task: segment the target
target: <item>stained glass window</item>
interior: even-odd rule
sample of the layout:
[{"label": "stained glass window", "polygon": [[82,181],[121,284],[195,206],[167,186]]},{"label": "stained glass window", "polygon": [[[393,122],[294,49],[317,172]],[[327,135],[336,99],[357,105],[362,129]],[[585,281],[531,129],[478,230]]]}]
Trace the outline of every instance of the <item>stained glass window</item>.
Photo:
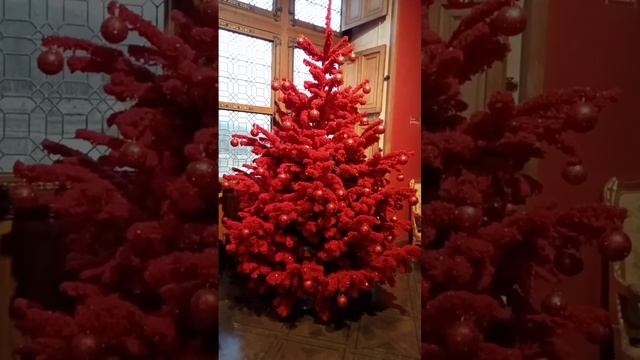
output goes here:
[{"label": "stained glass window", "polygon": [[273,53],[273,42],[225,30],[219,29],[219,101],[267,107],[271,106],[271,89]]},{"label": "stained glass window", "polygon": [[[94,147],[87,143],[73,139],[76,130],[83,128],[114,134],[116,130],[106,128],[105,121],[111,113],[122,110],[128,106],[105,94],[102,89],[108,78],[104,75],[65,72],[54,76],[46,76],[38,70],[36,62],[41,50],[40,44],[43,36],[56,34],[81,38],[101,42],[100,25],[107,15],[106,8],[108,1],[88,0],[0,0],[0,172],[9,172],[17,160],[27,163],[50,163],[52,159],[44,153],[39,143],[45,138],[71,146],[94,157],[101,155],[105,149]],[[160,28],[164,27],[165,0],[125,0],[121,2]],[[136,34],[131,34],[123,46],[127,44],[140,44],[144,41]]]},{"label": "stained glass window", "polygon": [[273,6],[274,0],[236,0],[239,2],[244,3],[258,7],[264,9],[271,11],[273,10]]},{"label": "stained glass window", "polygon": [[271,130],[271,116],[263,114],[250,113],[224,110],[220,110],[219,113],[219,176],[232,173],[231,168],[236,167],[240,168],[245,164],[251,164],[255,156],[251,151],[251,147],[231,147],[230,142],[232,134],[240,134],[249,135],[253,124],[257,124],[267,129]]},{"label": "stained glass window", "polygon": [[[322,27],[324,28],[326,20],[325,20],[328,2],[325,0],[295,0],[295,18],[298,20]],[[333,30],[340,31],[341,27],[341,22],[342,0],[334,0],[332,3],[332,12],[331,27]]]},{"label": "stained glass window", "polygon": [[293,71],[293,79],[294,83],[299,90],[303,92],[308,93],[304,88],[304,81],[313,81],[313,78],[309,72],[309,68],[304,64],[303,60],[308,58],[304,51],[298,48],[294,48]]}]

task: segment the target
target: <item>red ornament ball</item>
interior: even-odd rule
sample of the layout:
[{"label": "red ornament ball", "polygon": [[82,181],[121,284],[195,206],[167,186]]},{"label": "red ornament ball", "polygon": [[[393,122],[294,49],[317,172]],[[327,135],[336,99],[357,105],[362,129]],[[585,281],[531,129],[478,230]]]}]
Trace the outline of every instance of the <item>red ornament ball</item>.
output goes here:
[{"label": "red ornament ball", "polygon": [[348,298],[344,295],[339,295],[337,298],[337,303],[339,307],[343,308],[347,307],[349,303]]},{"label": "red ornament ball", "polygon": [[197,330],[203,331],[217,326],[218,316],[218,297],[216,291],[209,289],[201,289],[192,296],[190,303],[190,311],[191,325]]},{"label": "red ornament ball", "polygon": [[344,197],[346,194],[344,190],[340,189],[338,189],[335,194],[336,194],[337,197],[340,198]]},{"label": "red ornament ball", "polygon": [[201,159],[189,163],[186,169],[186,176],[190,183],[194,185],[197,188],[202,190],[209,189],[213,189],[218,180],[217,167],[214,161],[207,159]]},{"label": "red ornament ball", "polygon": [[588,178],[588,173],[585,168],[582,164],[568,164],[563,170],[562,174],[562,178],[569,184],[574,186],[582,184]]},{"label": "red ornament ball", "polygon": [[38,205],[38,199],[36,194],[34,190],[31,185],[27,184],[20,184],[13,187],[10,192],[10,196],[11,202],[14,208],[19,209],[32,209]]},{"label": "red ornament ball", "polygon": [[370,234],[371,230],[371,229],[367,224],[364,224],[360,227],[359,231],[361,235],[366,235]]},{"label": "red ornament ball", "polygon": [[80,334],[75,337],[72,341],[71,346],[71,352],[73,360],[88,360],[95,359],[98,354],[99,348],[98,341],[94,336],[87,334]]},{"label": "red ornament ball", "polygon": [[318,121],[320,118],[320,113],[317,109],[313,109],[309,111],[309,118],[313,121]]},{"label": "red ornament ball", "polygon": [[344,79],[342,74],[340,73],[338,73],[333,76],[333,79],[334,77],[336,83],[340,85],[343,83]]},{"label": "red ornament ball", "polygon": [[376,245],[374,248],[374,252],[377,254],[381,254],[383,251],[383,249],[381,245]]},{"label": "red ornament ball", "polygon": [[610,328],[601,324],[595,324],[585,331],[585,337],[587,341],[593,344],[602,344],[606,342],[610,338],[611,334]]},{"label": "red ornament ball", "polygon": [[241,230],[241,233],[243,237],[247,237],[250,236],[251,233],[249,229],[244,228],[244,229]]},{"label": "red ornament ball", "polygon": [[141,145],[135,142],[126,142],[120,150],[120,154],[122,162],[127,166],[133,168],[138,168],[144,166],[147,159],[147,152],[145,148]]},{"label": "red ornament ball", "polygon": [[322,190],[318,189],[313,192],[313,197],[317,200],[321,200],[323,198],[324,194],[324,192]]},{"label": "red ornament ball", "polygon": [[399,181],[404,181],[405,177],[403,174],[398,174],[396,178]]},{"label": "red ornament ball", "polygon": [[580,133],[584,133],[592,130],[596,125],[598,121],[598,110],[593,104],[585,102],[577,102],[572,108],[570,114],[568,118],[568,126],[576,132]]},{"label": "red ornament ball", "polygon": [[254,127],[253,127],[250,132],[251,136],[255,137],[259,136],[260,133],[258,129]]},{"label": "red ornament ball", "polygon": [[565,250],[561,250],[555,253],[554,260],[554,266],[557,271],[561,274],[569,277],[574,276],[582,272],[584,268],[584,264],[582,258],[578,255],[573,252]]},{"label": "red ornament ball", "polygon": [[468,228],[476,226],[481,222],[482,216],[480,210],[473,206],[468,205],[464,205],[456,209],[456,221],[459,226],[463,228]]},{"label": "red ornament ball", "polygon": [[360,125],[363,126],[367,126],[369,125],[369,121],[367,117],[363,117],[360,122]]},{"label": "red ornament ball", "polygon": [[239,140],[235,138],[232,138],[230,141],[230,145],[233,147],[235,147],[239,146]]},{"label": "red ornament ball", "polygon": [[355,140],[351,138],[350,138],[345,141],[346,146],[351,147],[355,145]]},{"label": "red ornament ball", "polygon": [[525,29],[527,24],[527,20],[525,12],[523,8],[517,5],[513,5],[503,9],[493,18],[492,23],[496,31],[505,36],[515,36],[522,33]]},{"label": "red ornament ball", "polygon": [[308,292],[312,291],[314,288],[314,286],[313,281],[309,280],[305,280],[303,283],[303,285],[304,289]]},{"label": "red ornament ball", "polygon": [[352,52],[348,56],[349,61],[351,62],[355,62],[357,59],[357,58],[356,54]]},{"label": "red ornament ball", "polygon": [[415,196],[411,196],[408,201],[411,206],[414,206],[418,204],[419,203],[419,199]]},{"label": "red ornament ball", "polygon": [[363,93],[368,94],[372,91],[372,89],[370,85],[369,84],[365,84],[367,85],[364,85],[362,91],[363,89]]},{"label": "red ornament ball", "polygon": [[560,291],[554,291],[547,295],[544,299],[541,304],[541,310],[546,314],[551,316],[558,317],[564,314],[568,307],[567,303],[563,295]]},{"label": "red ornament ball", "polygon": [[459,354],[459,355],[475,353],[482,342],[482,335],[474,325],[466,322],[458,322],[447,329],[445,337],[445,346],[448,351],[454,354]]},{"label": "red ornament ball", "polygon": [[402,166],[403,165],[407,164],[409,159],[407,158],[409,157],[403,154],[399,158],[399,162]]},{"label": "red ornament ball", "polygon": [[293,127],[293,125],[291,121],[286,121],[282,122],[282,129],[285,130],[291,130]]},{"label": "red ornament ball", "polygon": [[298,46],[298,47],[302,47],[305,43],[306,39],[303,35],[301,35],[297,37],[296,42]]},{"label": "red ornament ball", "polygon": [[276,80],[273,80],[271,84],[271,89],[274,91],[279,91],[281,89],[281,85],[280,81]]},{"label": "red ornament ball", "polygon": [[278,220],[280,223],[281,224],[286,225],[289,221],[289,217],[285,214],[279,216]]},{"label": "red ornament ball", "polygon": [[293,86],[291,82],[287,80],[285,80],[281,82],[281,86],[282,90],[286,91],[291,90]]},{"label": "red ornament ball", "polygon": [[383,124],[380,124],[374,128],[374,132],[377,134],[384,134],[385,130],[385,128]]},{"label": "red ornament ball", "polygon": [[337,209],[337,208],[336,204],[331,202],[332,203],[328,203],[325,208],[327,212],[332,213],[336,211]]},{"label": "red ornament ball", "polygon": [[54,75],[59,73],[63,71],[64,65],[64,59],[63,54],[59,50],[53,49],[49,49],[44,51],[38,56],[37,63],[38,67],[44,74],[49,75]]},{"label": "red ornament ball", "polygon": [[336,63],[340,65],[343,65],[345,63],[345,59],[344,56],[341,55],[336,58]]},{"label": "red ornament ball", "polygon": [[112,44],[117,44],[123,42],[128,36],[129,30],[125,21],[119,17],[115,16],[111,16],[104,21],[101,26],[101,33],[104,39],[108,42]]},{"label": "red ornament ball", "polygon": [[393,215],[395,216],[393,216],[389,219],[393,222],[397,222],[398,220],[397,216]]},{"label": "red ornament ball", "polygon": [[598,240],[598,246],[600,254],[608,261],[620,261],[625,259],[630,254],[632,247],[631,241],[627,234],[622,231],[610,231]]}]

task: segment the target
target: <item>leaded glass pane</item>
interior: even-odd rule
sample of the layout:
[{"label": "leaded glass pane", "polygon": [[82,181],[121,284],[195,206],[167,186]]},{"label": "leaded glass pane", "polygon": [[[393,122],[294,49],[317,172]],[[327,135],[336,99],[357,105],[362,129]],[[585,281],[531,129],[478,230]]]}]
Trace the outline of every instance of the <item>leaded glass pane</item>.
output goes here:
[{"label": "leaded glass pane", "polygon": [[[295,0],[295,19],[322,27],[325,27],[327,8],[328,2],[325,0]],[[340,31],[341,27],[341,22],[342,0],[333,0],[331,12],[332,10],[331,28],[336,31]]]},{"label": "leaded glass pane", "polygon": [[261,8],[271,11],[273,10],[273,4],[274,0],[237,0],[240,2],[255,6]]},{"label": "leaded glass pane", "polygon": [[[296,86],[300,91],[308,94],[308,91],[304,87],[304,81],[315,81],[309,71],[309,68],[304,64],[303,60],[308,58],[304,51],[298,48],[294,48],[293,67],[293,81]],[[315,63],[319,64],[318,62]]]},{"label": "leaded glass pane", "polygon": [[223,110],[219,110],[219,176],[232,173],[231,168],[236,167],[240,168],[245,164],[250,164],[255,157],[250,147],[233,147],[229,144],[233,134],[238,134],[249,135],[253,124],[259,125],[266,129],[271,130],[271,116],[263,114],[240,112]]},{"label": "leaded glass pane", "polygon": [[[52,159],[44,153],[39,143],[45,138],[73,146],[95,158],[105,151],[73,138],[76,129],[85,128],[115,134],[117,129],[106,129],[105,121],[111,113],[125,109],[130,104],[124,104],[105,94],[102,89],[108,78],[102,75],[79,73],[72,74],[67,71],[55,76],[45,76],[37,69],[37,58],[41,51],[40,43],[43,36],[55,34],[92,40],[101,43],[100,28],[102,21],[108,16],[106,9],[109,0],[0,0],[0,172],[11,171],[14,163],[18,160],[28,163],[49,163]],[[123,0],[119,1],[160,28],[164,28],[165,0]],[[121,47],[130,44],[141,44],[145,41],[133,32]]]},{"label": "leaded glass pane", "polygon": [[225,30],[219,29],[219,101],[258,106],[270,107],[272,92],[271,88],[273,55],[273,42]]}]

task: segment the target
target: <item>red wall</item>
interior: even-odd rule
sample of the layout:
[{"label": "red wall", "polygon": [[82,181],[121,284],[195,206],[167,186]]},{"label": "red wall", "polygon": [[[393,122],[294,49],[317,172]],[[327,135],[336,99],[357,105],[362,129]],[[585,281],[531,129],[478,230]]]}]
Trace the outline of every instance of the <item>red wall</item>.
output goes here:
[{"label": "red wall", "polygon": [[415,152],[404,169],[406,184],[411,179],[420,179],[420,163],[421,133],[420,129],[421,93],[420,75],[421,67],[421,40],[422,10],[420,0],[403,0],[397,2],[397,15],[395,23],[395,34],[390,49],[392,58],[391,62],[392,66],[390,73],[391,80],[389,96],[391,108],[388,117],[391,129],[390,136],[386,139],[390,144],[389,151],[404,150],[410,150]]},{"label": "red wall", "polygon": [[[542,161],[539,166],[539,175],[545,187],[545,199],[556,199],[565,203],[589,202],[600,201],[603,185],[611,177],[640,180],[640,10],[618,5],[606,5],[604,0],[550,0],[548,45],[545,72],[545,89],[554,89],[573,86],[590,86],[597,89],[620,87],[623,92],[620,102],[609,107],[602,115],[599,124],[593,132],[578,138],[577,143],[590,174],[587,183],[577,187],[571,187],[559,179],[564,159],[551,151],[547,161]],[[600,258],[593,249],[585,255],[585,272],[566,285],[571,301],[598,305],[600,301]],[[597,348],[590,346],[579,346],[581,354],[576,358],[587,360],[599,358]]]}]

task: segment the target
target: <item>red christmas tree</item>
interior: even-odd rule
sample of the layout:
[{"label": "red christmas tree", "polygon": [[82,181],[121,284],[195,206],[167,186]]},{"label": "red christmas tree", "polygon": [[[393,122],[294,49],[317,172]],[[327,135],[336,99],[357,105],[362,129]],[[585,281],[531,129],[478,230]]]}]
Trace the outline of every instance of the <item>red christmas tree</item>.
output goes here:
[{"label": "red christmas tree", "polygon": [[117,128],[121,138],[83,130],[75,137],[109,149],[108,153],[96,160],[68,147],[47,141],[42,145],[51,154],[61,156],[53,165],[15,165],[15,175],[29,182],[51,182],[59,184],[59,189],[50,196],[36,197],[28,184],[13,191],[14,205],[19,209],[45,206],[50,210],[54,228],[63,233],[66,249],[66,280],[59,289],[75,303],[69,311],[54,311],[24,299],[16,299],[13,306],[14,321],[28,340],[21,352],[24,358],[53,360],[122,358],[131,359],[210,359],[217,356],[217,234],[215,197],[217,193],[217,90],[217,2],[200,0],[194,8],[194,19],[176,10],[170,15],[176,27],[173,34],[165,33],[125,7],[112,2],[108,5],[109,18],[102,24],[101,33],[107,41],[114,44],[124,41],[130,32],[136,32],[149,42],[149,46],[128,46],[127,52],[82,40],[54,36],[44,39],[43,44],[47,49],[38,59],[39,69],[48,74],[60,73],[64,66],[64,52],[68,52],[67,64],[70,71],[104,73],[111,77],[104,91],[121,101],[136,101],[131,109],[111,115],[106,123]]},{"label": "red christmas tree", "polygon": [[[630,239],[619,230],[625,217],[625,210],[597,205],[576,206],[564,209],[557,207],[525,210],[526,201],[542,191],[541,184],[522,170],[531,158],[544,158],[544,147],[555,148],[570,157],[562,175],[568,183],[576,185],[585,180],[586,172],[574,147],[570,143],[568,133],[589,131],[596,125],[598,114],[608,102],[615,100],[615,93],[579,88],[559,91],[516,104],[510,92],[500,92],[493,95],[484,110],[467,117],[462,115],[468,106],[461,98],[460,87],[474,75],[484,72],[495,62],[503,60],[510,49],[506,37],[520,34],[526,27],[525,11],[510,0],[488,0],[476,5],[453,1],[454,6],[473,6],[469,15],[464,18],[449,39],[443,39],[425,26],[423,40],[423,177],[425,184],[423,215],[422,296],[422,335],[423,357],[427,359],[574,359],[565,337],[568,331],[582,333],[590,343],[605,342],[610,332],[608,313],[604,310],[567,303],[559,288],[563,277],[577,275],[583,267],[580,250],[583,246],[597,243],[605,260],[616,261],[625,258],[630,252]],[[551,282],[557,289],[548,294],[537,294],[538,279]],[[425,7],[426,15],[433,1],[428,1]]]},{"label": "red christmas tree", "polygon": [[411,260],[419,256],[420,250],[413,246],[398,247],[393,245],[399,230],[406,230],[409,224],[394,215],[402,208],[405,201],[412,205],[417,203],[414,189],[389,187],[388,175],[407,163],[410,153],[403,151],[383,155],[378,153],[368,160],[364,150],[377,143],[385,130],[382,120],[372,121],[360,135],[355,129],[368,115],[358,112],[357,106],[364,103],[365,94],[371,91],[368,81],[354,87],[344,86],[341,66],[347,59],[354,60],[353,49],[345,36],[334,44],[334,34],[330,27],[330,10],[327,16],[324,48],[319,49],[302,35],[296,42],[312,61],[304,61],[314,79],[303,84],[309,95],[299,90],[289,80],[273,81],[272,90],[282,92],[280,99],[287,109],[279,109],[273,132],[254,125],[250,136],[234,135],[231,141],[232,146],[250,146],[257,157],[252,165],[244,165],[244,169],[234,169],[236,174],[225,176],[225,184],[234,190],[239,200],[239,220],[224,219],[229,238],[226,249],[237,261],[237,272],[248,278],[248,287],[258,293],[274,296],[273,305],[281,317],[289,316],[293,306],[306,299],[314,302],[316,312],[321,319],[328,320],[339,307],[347,307],[351,300],[371,291],[376,284],[393,283],[396,270],[410,270]]}]

